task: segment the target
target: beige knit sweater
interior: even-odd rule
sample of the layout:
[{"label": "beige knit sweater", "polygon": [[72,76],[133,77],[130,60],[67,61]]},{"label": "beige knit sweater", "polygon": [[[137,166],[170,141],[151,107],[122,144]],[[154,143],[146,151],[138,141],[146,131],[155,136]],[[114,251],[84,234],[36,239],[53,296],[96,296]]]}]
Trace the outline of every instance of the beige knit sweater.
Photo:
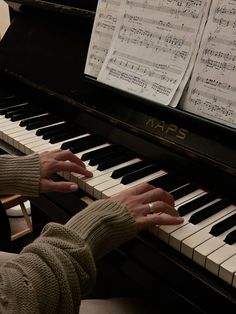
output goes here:
[{"label": "beige knit sweater", "polygon": [[[123,205],[109,200],[100,200],[95,202],[69,220],[64,226],[56,223],[50,223],[44,229],[41,236],[31,244],[26,247],[15,259],[0,268],[0,313],[25,313],[46,313],[67,314],[78,313],[81,297],[87,294],[94,285],[96,277],[96,270],[95,261],[115,247],[123,243],[134,236],[137,232],[135,223],[131,215]],[[0,156],[0,193],[15,192],[28,195],[38,195],[40,163],[37,155],[30,155],[26,157],[10,157]],[[14,167],[16,172],[14,177]]]}]

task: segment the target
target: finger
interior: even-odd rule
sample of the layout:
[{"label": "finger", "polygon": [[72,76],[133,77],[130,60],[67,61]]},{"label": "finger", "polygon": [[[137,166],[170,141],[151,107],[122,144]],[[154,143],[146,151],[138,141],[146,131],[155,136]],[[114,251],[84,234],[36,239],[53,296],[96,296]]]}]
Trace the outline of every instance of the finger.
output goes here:
[{"label": "finger", "polygon": [[83,161],[74,154],[69,150],[61,150],[57,152],[57,156],[54,158],[57,160],[65,161],[67,160],[75,163],[80,166],[85,168],[86,167]]},{"label": "finger", "polygon": [[148,216],[147,217],[149,223],[153,223],[159,225],[171,225],[180,224],[184,222],[184,218],[179,216],[174,216],[164,213],[160,213],[162,214],[157,214],[151,215],[154,217]]},{"label": "finger", "polygon": [[153,202],[150,204],[145,204],[146,209],[146,213],[148,214],[159,213],[165,213],[169,215],[175,216],[179,216],[178,212],[177,211],[174,207],[170,205],[165,202],[161,201],[155,201],[157,202]]},{"label": "finger", "polygon": [[174,205],[174,199],[172,195],[164,190],[160,188],[155,188],[151,190],[150,190],[145,193],[143,193],[142,198],[142,202],[145,203],[151,203],[157,201],[162,201],[167,203],[172,206]]},{"label": "finger", "polygon": [[132,194],[139,195],[147,192],[156,188],[151,185],[147,183],[142,183],[134,187],[128,189],[126,192],[130,192]]},{"label": "finger", "polygon": [[176,225],[180,224],[184,222],[184,220],[182,217],[178,216],[173,216],[163,213],[161,214],[156,214],[144,216],[140,217],[136,222],[137,222],[137,226],[139,230],[141,230],[158,225]]},{"label": "finger", "polygon": [[93,173],[85,168],[78,165],[72,162],[66,161],[58,161],[56,165],[55,166],[55,172],[65,171],[66,172],[72,172],[76,173],[81,174],[87,177],[92,177],[93,175]]},{"label": "finger", "polygon": [[74,192],[78,190],[78,185],[72,182],[64,181],[55,182],[51,180],[43,179],[42,178],[40,185],[40,192],[53,192],[51,191],[58,192]]}]

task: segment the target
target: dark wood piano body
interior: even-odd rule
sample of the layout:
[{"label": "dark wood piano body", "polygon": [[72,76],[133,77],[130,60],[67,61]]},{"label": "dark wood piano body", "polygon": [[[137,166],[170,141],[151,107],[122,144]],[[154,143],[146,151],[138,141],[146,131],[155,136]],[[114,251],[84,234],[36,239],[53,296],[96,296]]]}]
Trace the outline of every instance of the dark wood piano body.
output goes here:
[{"label": "dark wood piano body", "polygon": [[[84,127],[90,126],[90,131],[107,137],[110,141],[123,145],[147,159],[158,161],[171,170],[178,171],[207,188],[216,190],[223,196],[229,196],[235,200],[236,170],[235,130],[173,108],[164,107],[150,102],[141,101],[137,98],[107,87],[84,75],[84,69],[97,1],[64,1],[63,4],[33,0],[19,0],[20,12],[13,11],[13,17],[11,25],[0,44],[0,86],[13,89],[20,95],[32,99],[36,105],[42,102],[46,103],[50,111],[55,112]],[[108,255],[100,265],[103,275],[117,280],[113,290],[118,295],[127,294],[126,287],[132,287],[134,295],[165,296],[160,299],[165,305],[172,301],[175,309],[177,303],[182,306],[181,311],[212,312],[214,307],[223,306],[230,310],[236,307],[235,289],[171,248],[148,232],[144,232],[135,239]],[[78,194],[59,195],[54,193],[32,200],[33,206],[47,214],[50,220],[65,222],[77,209],[86,206],[81,200],[82,191]],[[11,4],[16,8],[17,1]]]}]

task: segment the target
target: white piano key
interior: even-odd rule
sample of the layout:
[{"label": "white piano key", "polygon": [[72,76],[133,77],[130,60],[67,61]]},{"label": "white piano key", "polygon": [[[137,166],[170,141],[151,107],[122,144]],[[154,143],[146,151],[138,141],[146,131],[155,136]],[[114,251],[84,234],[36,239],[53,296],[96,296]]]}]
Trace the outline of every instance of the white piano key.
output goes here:
[{"label": "white piano key", "polygon": [[28,143],[30,138],[31,142],[33,138],[35,140],[37,140],[38,139],[35,133],[35,131],[29,131],[27,132],[18,132],[13,134],[9,134],[9,135],[12,139],[15,142],[23,145]]},{"label": "white piano key", "polygon": [[[85,181],[91,179],[86,177],[81,174],[75,173],[66,173],[62,172],[61,175],[61,176],[70,181],[77,183],[79,187],[84,189],[85,191]],[[79,158],[81,158],[83,154],[99,149],[105,147],[112,145],[108,143],[105,143],[91,148],[81,152],[75,155]],[[97,164],[96,166],[89,166],[89,161],[90,160],[84,162],[85,166],[86,164],[86,169],[92,172],[93,172],[93,179],[96,175]],[[60,148],[61,147],[62,141],[60,144]],[[100,172],[98,170],[99,174],[100,176]]]},{"label": "white piano key", "polygon": [[20,134],[16,134],[16,136],[12,137],[14,140],[14,141],[19,143],[23,145],[27,145],[28,143],[32,143],[30,142],[41,140],[39,141],[43,142],[42,138],[36,136],[35,132],[33,131],[28,132],[30,133]]},{"label": "white piano key", "polygon": [[38,142],[45,143],[45,140],[40,136],[41,137],[37,136],[36,137],[35,131],[29,131],[29,133],[19,135],[18,137],[18,135],[14,137],[15,141],[19,142],[20,144],[28,146],[27,145],[30,143],[35,142],[33,141]]},{"label": "white piano key", "polygon": [[[182,249],[181,248],[182,241],[186,238],[198,231],[204,228],[212,223],[217,221],[218,220],[222,217],[233,211],[234,207],[233,206],[229,206],[217,213],[202,221],[196,225],[194,225],[190,223],[187,224],[181,228],[170,234],[169,243],[170,245],[178,250]],[[202,208],[204,208],[212,204],[216,201],[220,200],[221,199],[216,199],[216,200],[203,207]],[[201,208],[200,208],[196,211],[199,211]]]},{"label": "white piano key", "polygon": [[22,128],[19,124],[19,122],[13,122],[9,120],[2,121],[0,120],[1,127],[1,131],[8,132],[6,131],[10,132],[10,130],[11,130],[17,127],[17,128],[22,129]]},{"label": "white piano key", "polygon": [[0,118],[1,126],[4,126],[5,123],[10,122],[12,121],[10,119],[5,117],[4,115],[0,115]]},{"label": "white piano key", "polygon": [[181,248],[181,253],[183,253],[183,254],[191,259],[193,258],[194,248],[199,245],[213,237],[209,232],[211,228],[211,225],[195,233],[191,236],[182,241]]},{"label": "white piano key", "polygon": [[[112,184],[112,182],[116,179],[111,178],[112,173],[116,170],[120,169],[135,163],[139,162],[141,160],[138,158],[134,158],[134,159],[127,161],[102,171],[97,170],[95,175],[93,176],[97,179],[93,181],[89,181],[89,184],[92,189],[96,186],[96,187],[110,180],[111,184],[106,185],[108,186],[107,188],[114,186]],[[118,179],[120,183],[121,178],[118,178]],[[99,198],[101,198],[100,196]]]},{"label": "white piano key", "polygon": [[[181,228],[188,223],[188,221],[193,213],[194,212],[198,211],[200,209],[204,207],[200,207],[200,208],[184,216],[184,221],[182,224],[176,225],[163,225],[159,226],[158,237],[162,240],[167,243],[169,243],[169,238],[170,234],[177,230]],[[185,204],[195,199],[201,195],[201,196],[207,193],[202,190],[199,190],[199,194],[193,196],[193,194],[191,193],[186,196],[185,197],[185,202],[180,204],[180,205],[175,206],[178,211],[179,206]]]},{"label": "white piano key", "polygon": [[1,125],[1,130],[7,133],[7,134],[11,132],[12,129],[17,128],[20,130],[24,128],[20,126],[20,122],[19,121],[13,122],[7,119],[5,122],[0,121]]},{"label": "white piano key", "polygon": [[226,244],[222,246],[214,251],[214,252],[207,256],[206,261],[206,269],[218,276],[220,267],[221,264],[236,254],[236,250],[235,246],[234,246]]},{"label": "white piano key", "polygon": [[219,273],[219,277],[231,285],[233,284],[233,281],[236,270],[236,255],[234,255],[220,265]]},{"label": "white piano key", "polygon": [[204,242],[198,246],[194,249],[193,258],[193,259],[195,262],[203,267],[206,267],[207,256],[209,255],[221,247],[225,245],[225,243],[220,239],[216,237],[211,237],[210,239]]},{"label": "white piano key", "polygon": [[138,180],[126,185],[120,184],[106,190],[102,192],[102,198],[107,198],[115,195],[122,191],[139,184],[141,183],[150,181],[162,175],[167,174],[167,172],[163,171],[159,171],[158,174],[155,173],[142,178]]},{"label": "white piano key", "polygon": [[[192,259],[194,256],[194,252],[195,248],[208,240],[214,236],[209,233],[210,232],[212,227],[216,224],[216,222],[212,222],[214,223],[210,224],[206,227],[195,233],[191,236],[183,240],[181,246],[181,253],[182,253],[186,256]],[[235,210],[235,206],[232,205],[232,206],[227,207],[229,211],[231,207],[232,211],[228,214],[224,216],[224,211],[222,211],[222,215],[220,219],[216,221],[218,223],[223,220],[227,218],[236,212]],[[220,237],[220,238],[223,242],[224,236],[225,238],[225,233],[223,233]],[[231,230],[229,230],[225,232],[227,233]]]},{"label": "white piano key", "polygon": [[22,128],[21,127],[17,127],[17,126],[13,128],[14,129],[8,130],[6,133],[4,130],[4,132],[6,139],[9,138],[13,140],[14,142],[15,137],[22,134],[25,134],[25,132],[22,132]]},{"label": "white piano key", "polygon": [[26,154],[28,150],[30,150],[36,153],[38,153],[51,150],[59,149],[61,146],[63,142],[58,143],[54,144],[48,143],[50,142],[41,143],[35,142],[37,143],[30,143],[27,145],[26,152]]},{"label": "white piano key", "polygon": [[185,203],[191,199],[192,199],[199,196],[203,194],[206,194],[206,192],[201,189],[198,189],[182,197],[175,201],[175,207],[179,206]]},{"label": "white piano key", "polygon": [[78,177],[78,182],[79,186],[84,186],[84,189],[92,196],[94,196],[94,186],[106,181],[109,180],[110,176],[111,176],[112,172],[116,170],[134,163],[138,161],[140,161],[140,159],[136,158],[134,159],[133,159],[115,166],[104,170],[102,171],[96,170],[93,172],[93,176],[92,178]]},{"label": "white piano key", "polygon": [[[99,184],[97,184],[94,188],[94,197],[98,199],[102,198],[102,192],[108,189],[120,184],[122,179],[123,178],[112,179],[108,174],[107,179],[107,180]],[[110,175],[112,174],[111,172]]]},{"label": "white piano key", "polygon": [[110,146],[112,145],[109,143],[105,143],[100,145],[99,145],[86,150],[81,152],[75,155],[78,156],[80,158],[86,153],[90,152],[103,148]]},{"label": "white piano key", "polygon": [[[71,140],[64,140],[60,142],[53,144],[48,141],[50,140],[43,140],[46,142],[39,145],[37,144],[39,143],[30,143],[27,147],[32,150],[36,152],[40,152],[46,150],[51,150],[55,149],[60,148],[63,143],[70,141]],[[89,133],[88,133],[81,135],[74,138],[73,139],[73,140],[81,138],[87,136],[89,136]]]},{"label": "white piano key", "polygon": [[[94,196],[99,199],[102,198],[102,193],[108,189],[114,187],[118,185],[124,185],[121,182],[122,178],[112,179],[111,177],[111,179],[98,185],[94,187]],[[163,171],[164,170],[161,170],[154,173],[152,174],[156,177],[162,176],[164,174]],[[140,180],[144,180],[146,179],[141,178]],[[144,182],[142,181],[139,183]],[[138,180],[134,181],[135,182]]]},{"label": "white piano key", "polygon": [[16,135],[23,133],[22,130],[22,128],[17,130],[17,128],[13,128],[13,129],[2,132],[4,133],[3,138],[4,141],[12,145],[12,143],[16,142],[14,140],[14,139]]},{"label": "white piano key", "polygon": [[12,130],[14,130],[15,132],[16,128],[19,128],[20,131],[21,127],[19,125],[15,124],[10,124],[12,125],[8,125],[4,127],[1,126],[1,130],[2,134],[1,138],[5,141],[7,141],[8,135],[11,131]]}]

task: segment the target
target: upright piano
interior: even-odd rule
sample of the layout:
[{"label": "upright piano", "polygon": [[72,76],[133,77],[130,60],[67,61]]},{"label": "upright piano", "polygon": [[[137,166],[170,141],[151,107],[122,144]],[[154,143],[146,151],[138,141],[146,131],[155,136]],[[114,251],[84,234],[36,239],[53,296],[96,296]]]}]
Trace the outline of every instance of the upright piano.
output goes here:
[{"label": "upright piano", "polygon": [[96,176],[88,180],[76,174],[60,173],[58,178],[77,182],[80,187],[79,192],[67,194],[50,193],[31,200],[33,211],[43,213],[47,219],[63,223],[90,201],[111,196],[122,190],[142,182],[148,182],[168,190],[175,197],[176,207],[185,218],[185,226],[157,226],[140,234],[136,238],[115,250],[101,261],[98,266],[108,285],[107,293],[118,296],[129,295],[131,287],[132,295],[159,298],[163,306],[173,304],[173,308],[182,312],[211,313],[219,306],[229,312],[236,308],[236,198],[235,194],[236,180],[236,153],[235,146],[236,130],[189,113],[178,108],[172,108],[147,101],[102,84],[84,74],[84,70],[96,8],[97,0],[71,0],[10,0],[9,4],[11,9],[11,24],[0,44],[0,144],[3,151],[13,154],[28,154],[56,148],[70,149],[81,158]]}]

